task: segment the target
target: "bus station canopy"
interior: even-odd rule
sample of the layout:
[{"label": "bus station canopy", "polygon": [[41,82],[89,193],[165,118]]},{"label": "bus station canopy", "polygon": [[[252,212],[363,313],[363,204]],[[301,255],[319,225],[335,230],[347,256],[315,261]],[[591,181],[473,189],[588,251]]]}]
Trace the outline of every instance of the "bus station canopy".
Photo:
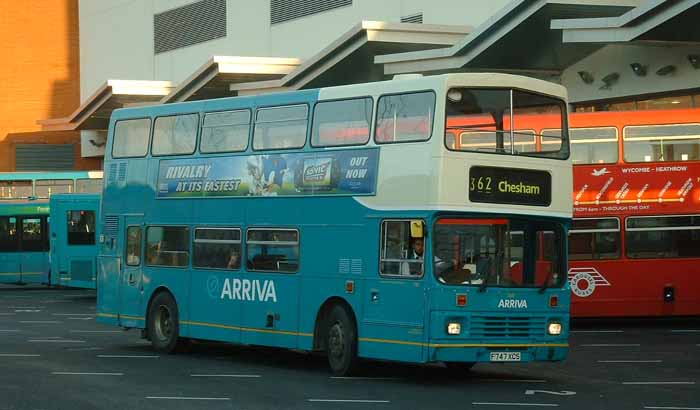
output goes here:
[{"label": "bus station canopy", "polygon": [[36,121],[42,127],[42,131],[104,130],[108,128],[109,119],[113,110],[132,105],[156,104],[174,88],[170,81],[141,81],[119,80],[108,80],[79,107],[71,115],[61,118],[40,120]]},{"label": "bus station canopy", "polygon": [[639,4],[639,0],[515,0],[452,47],[442,49],[383,55],[375,57],[375,63],[383,65],[385,74],[390,75],[403,73],[426,72],[482,71],[518,73],[542,77],[559,75],[562,70],[605,45],[585,43],[577,44],[563,44],[561,30],[549,26],[552,20],[583,18],[607,18],[621,16]]},{"label": "bus station canopy", "polygon": [[294,58],[237,57],[233,56],[214,56],[205,63],[160,101],[162,103],[168,103],[225,97],[233,95],[229,88],[229,84],[277,79],[289,73],[301,64],[301,60]]},{"label": "bus station canopy", "polygon": [[697,45],[700,41],[700,0],[681,0],[677,1],[651,0],[618,17],[600,18],[583,18],[552,21],[551,29],[562,30],[564,43],[603,43],[607,44],[622,43],[628,43],[658,45]]},{"label": "bus station canopy", "polygon": [[381,67],[374,64],[374,57],[381,54],[406,52],[448,47],[458,42],[471,31],[471,27],[404,23],[393,23],[373,21],[363,21],[357,25],[288,74],[276,80],[241,83],[231,83],[230,90],[242,95],[246,95],[287,90],[294,90],[384,80],[385,76]]}]

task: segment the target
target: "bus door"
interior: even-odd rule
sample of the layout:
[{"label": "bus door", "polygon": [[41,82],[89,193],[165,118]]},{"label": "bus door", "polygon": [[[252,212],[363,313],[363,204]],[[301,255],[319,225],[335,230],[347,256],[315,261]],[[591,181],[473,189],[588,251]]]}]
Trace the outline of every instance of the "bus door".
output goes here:
[{"label": "bus door", "polygon": [[235,282],[232,286],[233,299],[240,297],[241,309],[242,342],[248,344],[257,344],[293,348],[298,347],[299,301],[300,232],[295,229],[251,228],[246,231],[246,269],[248,273],[242,278],[238,286]]},{"label": "bus door", "polygon": [[0,219],[0,283],[15,283],[20,281],[20,265],[19,244],[17,228],[18,218],[13,216],[2,216]]},{"label": "bus door", "polygon": [[422,360],[423,343],[427,338],[428,329],[425,323],[425,312],[427,304],[427,296],[424,284],[424,257],[423,252],[424,238],[416,232],[412,235],[411,228],[412,222],[420,225],[423,231],[423,221],[395,220],[388,220],[381,223],[380,256],[379,273],[368,278],[365,286],[364,317],[361,321],[360,339],[373,339],[377,342],[360,343],[360,355],[368,357],[382,357],[386,359],[416,361]]},{"label": "bus door", "polygon": [[[95,277],[96,234],[95,227],[96,215],[95,204],[91,203],[75,204],[71,210],[67,210],[63,215],[67,215],[67,224],[65,228],[65,236],[61,237],[60,249],[64,250],[64,255],[61,256],[62,270],[67,270],[72,285],[76,285],[84,287],[91,287],[94,283]],[[59,224],[63,221],[55,221],[54,226]]]},{"label": "bus door", "polygon": [[36,216],[26,216],[20,218],[18,229],[20,233],[20,244],[21,248],[20,257],[20,281],[24,283],[48,283],[48,273],[49,269],[48,252],[48,238],[46,217]]},{"label": "bus door", "polygon": [[143,314],[141,307],[142,302],[141,298],[143,287],[143,280],[142,282],[143,271],[142,267],[144,262],[142,257],[144,232],[143,220],[143,216],[130,216],[124,216],[124,223],[119,225],[125,227],[121,239],[124,245],[119,248],[125,250],[123,262],[120,267],[119,290],[119,305],[120,325],[127,327],[139,327],[144,325],[145,316]]}]

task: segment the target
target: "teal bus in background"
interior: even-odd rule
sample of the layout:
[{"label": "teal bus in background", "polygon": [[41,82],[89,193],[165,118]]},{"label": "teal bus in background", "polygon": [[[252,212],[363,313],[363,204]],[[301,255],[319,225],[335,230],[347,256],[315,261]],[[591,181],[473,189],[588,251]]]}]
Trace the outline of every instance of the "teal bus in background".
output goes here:
[{"label": "teal bus in background", "polygon": [[51,275],[51,265],[49,253],[51,220],[49,198],[56,194],[67,193],[100,193],[102,189],[102,171],[48,171],[44,172],[20,172],[0,173],[0,283],[23,284],[52,284]]},{"label": "teal bus in background", "polygon": [[8,201],[0,201],[0,283],[25,284],[29,283],[40,284],[49,284],[49,240],[48,236],[49,226],[49,205],[47,200],[10,200]]},{"label": "teal bus in background", "polygon": [[100,234],[96,230],[100,209],[100,194],[53,194],[49,200],[51,226],[50,239],[50,263],[51,269],[50,284],[54,286],[95,289],[96,281],[97,240]]},{"label": "teal bus in background", "polygon": [[12,200],[32,198],[47,199],[53,194],[62,193],[100,193],[102,189],[102,171],[38,171],[34,172],[10,172],[0,173],[0,200]]},{"label": "teal bus in background", "polygon": [[[142,330],[157,352],[171,352],[191,338],[324,352],[335,375],[351,374],[361,358],[421,363],[436,362],[467,369],[476,363],[558,361],[567,357],[570,292],[567,282],[567,231],[572,215],[572,170],[568,144],[566,89],[548,82],[504,74],[449,74],[309,90],[114,110],[108,130],[98,263],[97,320],[103,323]],[[535,119],[563,132],[544,136],[518,130]]]}]

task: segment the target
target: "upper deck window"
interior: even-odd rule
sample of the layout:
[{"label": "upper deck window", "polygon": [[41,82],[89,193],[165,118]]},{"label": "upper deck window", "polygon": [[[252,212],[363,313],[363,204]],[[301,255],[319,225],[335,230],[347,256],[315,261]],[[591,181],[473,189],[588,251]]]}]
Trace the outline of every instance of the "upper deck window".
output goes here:
[{"label": "upper deck window", "polygon": [[209,113],[205,114],[202,130],[200,145],[200,152],[205,153],[234,152],[239,152],[247,150],[250,127],[251,113],[247,110],[234,111]]},{"label": "upper deck window", "polygon": [[[467,146],[475,148],[482,147],[492,147],[496,137],[496,132],[462,132],[459,139],[460,147],[465,147]],[[536,151],[536,133],[532,130],[515,130],[513,141],[517,152],[532,152]],[[450,149],[455,149],[454,143],[450,141],[451,142],[447,144]]]},{"label": "upper deck window", "polygon": [[191,154],[195,151],[197,130],[199,123],[199,114],[187,114],[156,118],[155,122],[154,131],[152,153],[154,155],[172,155]]},{"label": "upper deck window", "polygon": [[253,141],[253,148],[256,150],[266,150],[289,149],[299,148],[303,147],[306,141],[308,122],[308,105],[295,105],[288,106],[259,109],[256,114],[256,120]]},{"label": "upper deck window", "polygon": [[623,131],[624,151],[625,162],[679,161],[700,160],[700,124],[676,124],[674,125],[640,126],[626,126]]},{"label": "upper deck window", "polygon": [[144,117],[144,119],[123,120],[116,122],[114,134],[112,152],[112,157],[117,158],[142,157],[146,155],[148,148],[151,120]]},{"label": "upper deck window", "polygon": [[35,183],[35,196],[41,198],[49,198],[52,194],[67,193],[72,193],[74,189],[74,184],[73,180],[68,179],[66,180],[37,180]]},{"label": "upper deck window", "polygon": [[375,142],[380,143],[390,143],[424,141],[429,139],[432,133],[435,105],[435,94],[430,91],[383,96],[379,98],[377,109],[377,117],[375,131]]},{"label": "upper deck window", "polygon": [[361,145],[366,144],[369,140],[373,103],[372,98],[359,98],[347,100],[322,102],[316,104],[314,110],[311,143],[314,147]]},{"label": "upper deck window", "polygon": [[33,195],[32,181],[28,180],[16,180],[12,181],[0,181],[0,199],[8,199],[27,198]]},{"label": "upper deck window", "polygon": [[[445,144],[448,149],[459,151],[486,152],[565,159],[569,156],[568,136],[561,132],[564,124],[564,102],[555,98],[517,90],[501,89],[478,89],[456,88],[450,90],[447,95],[446,114],[446,129]],[[551,132],[548,136],[549,141],[538,151],[533,139],[532,129],[556,128],[557,133]]]},{"label": "upper deck window", "polygon": [[102,178],[86,178],[82,179],[78,179],[76,182],[76,193],[101,193],[103,185],[103,181]]},{"label": "upper deck window", "polygon": [[[618,162],[618,136],[616,127],[600,127],[596,128],[573,128],[569,130],[571,141],[571,155],[573,164],[609,164]],[[561,129],[546,129],[542,131],[542,143],[543,149],[552,144],[560,144]]]}]

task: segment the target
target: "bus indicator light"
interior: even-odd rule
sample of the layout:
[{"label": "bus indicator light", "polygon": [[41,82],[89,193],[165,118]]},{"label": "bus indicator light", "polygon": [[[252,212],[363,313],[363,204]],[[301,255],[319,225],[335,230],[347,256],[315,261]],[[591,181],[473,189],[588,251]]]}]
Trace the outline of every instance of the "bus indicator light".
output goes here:
[{"label": "bus indicator light", "polygon": [[456,297],[456,305],[459,306],[466,306],[467,304],[467,295],[465,294],[457,294]]},{"label": "bus indicator light", "polygon": [[549,301],[549,305],[551,308],[555,308],[558,307],[558,296],[551,296]]},{"label": "bus indicator light", "polygon": [[351,280],[347,280],[345,284],[345,289],[346,293],[353,294],[354,292],[354,281]]}]

